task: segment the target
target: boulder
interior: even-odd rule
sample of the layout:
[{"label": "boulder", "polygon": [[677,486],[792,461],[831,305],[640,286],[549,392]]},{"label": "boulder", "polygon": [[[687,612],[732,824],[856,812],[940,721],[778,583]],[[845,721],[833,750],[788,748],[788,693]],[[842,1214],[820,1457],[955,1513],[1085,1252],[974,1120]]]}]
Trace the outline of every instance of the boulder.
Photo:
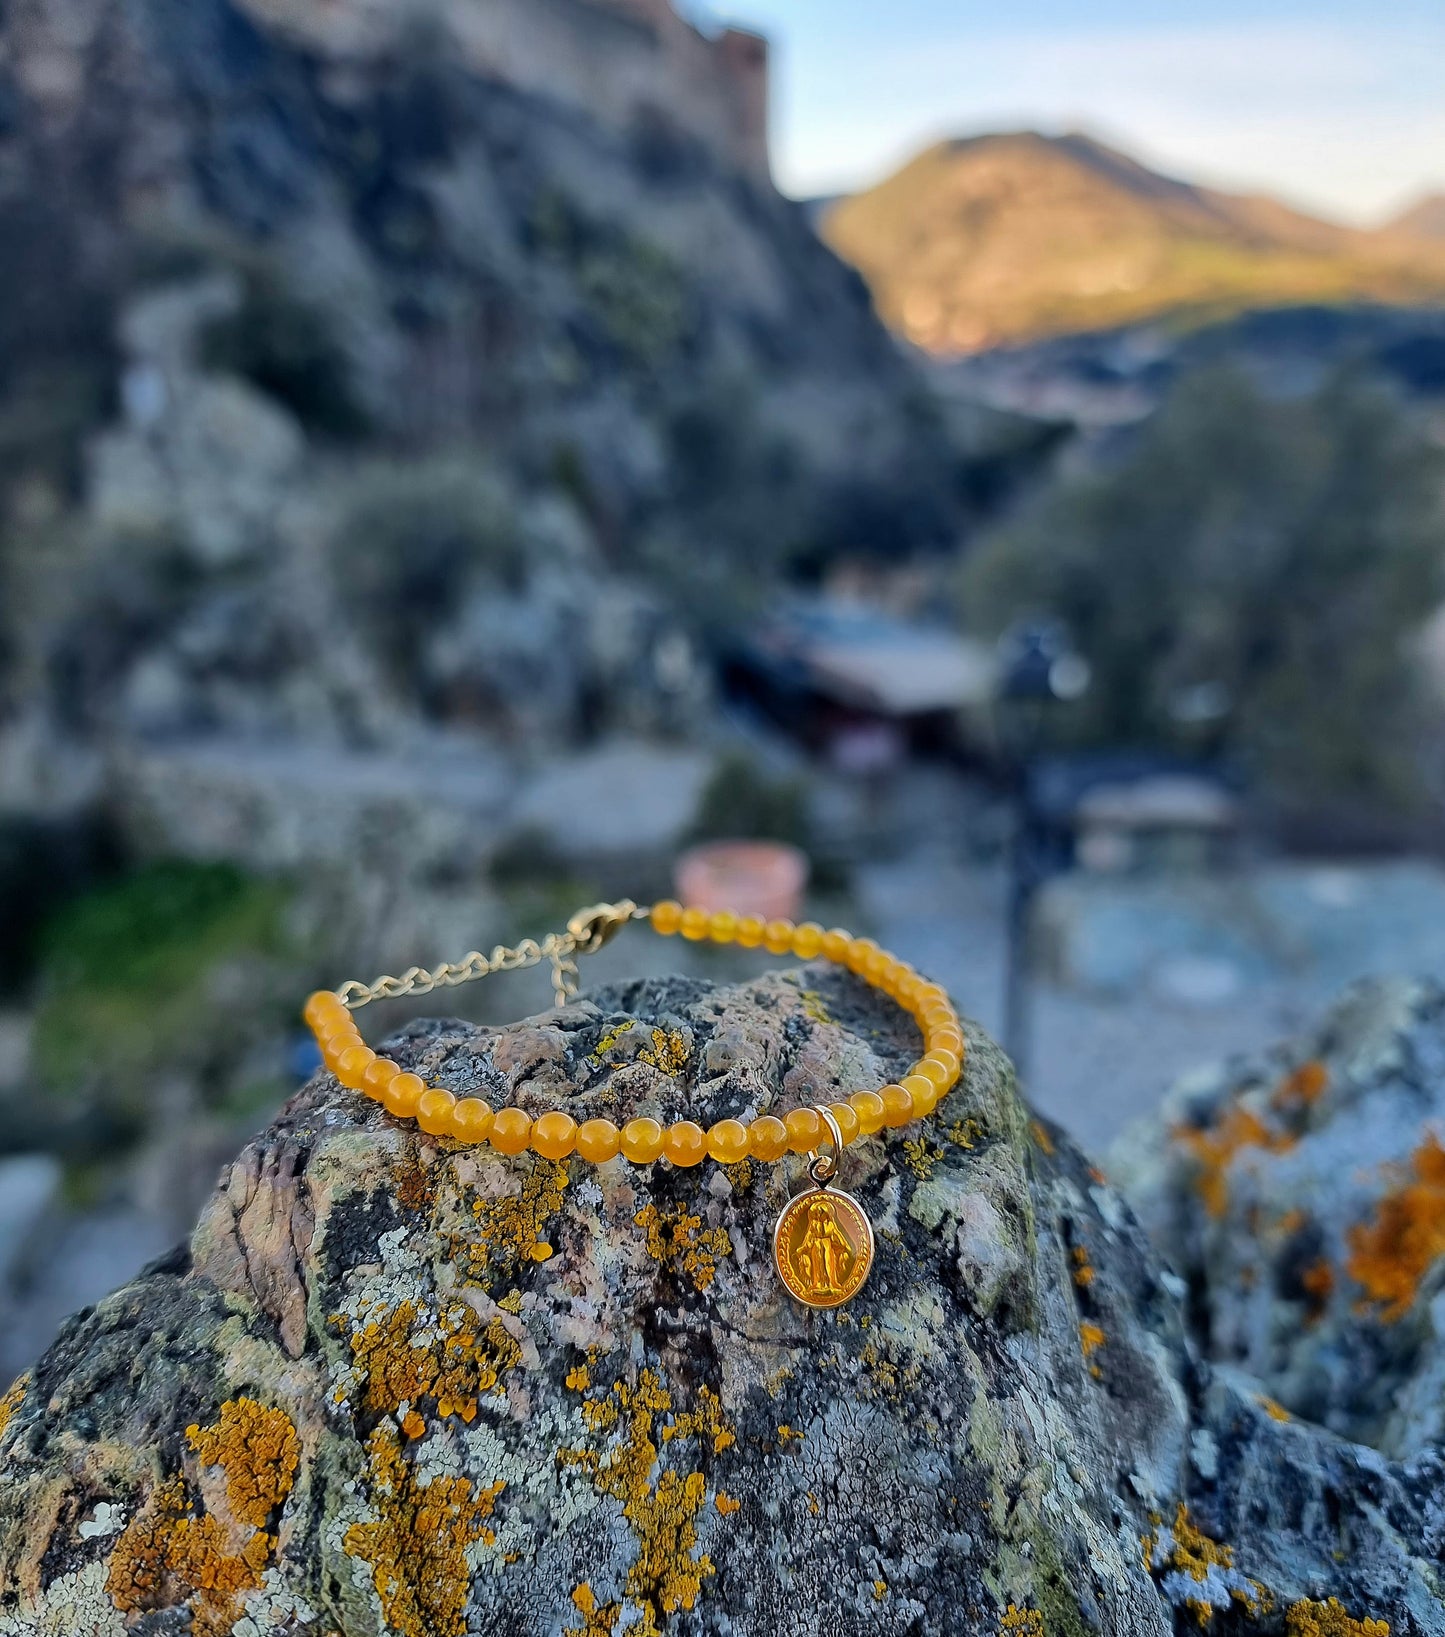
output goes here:
[{"label": "boulder", "polygon": [[[795,1306],[770,1261],[772,1223],[801,1178],[803,1160],[683,1170],[509,1158],[427,1137],[318,1074],[224,1173],[190,1243],[67,1327],[0,1405],[0,1634],[173,1632],[428,1637],[689,1633],[735,1637],[961,1633],[1133,1637],[1193,1629],[1337,1637],[1441,1632],[1439,1459],[1425,1450],[1403,1463],[1287,1416],[1250,1376],[1195,1360],[1184,1329],[1184,1284],[1162,1268],[1121,1196],[1062,1135],[1028,1118],[1004,1055],[971,1029],[965,1076],[927,1124],[857,1143],[839,1178],[874,1222],[878,1259],[860,1295],[832,1312]],[[392,1037],[391,1054],[456,1092],[587,1115],[716,1118],[791,1107],[894,1078],[918,1048],[900,1013],[845,972],[808,967],[728,987],[674,978],[633,982],[504,1029],[419,1021]]]}]

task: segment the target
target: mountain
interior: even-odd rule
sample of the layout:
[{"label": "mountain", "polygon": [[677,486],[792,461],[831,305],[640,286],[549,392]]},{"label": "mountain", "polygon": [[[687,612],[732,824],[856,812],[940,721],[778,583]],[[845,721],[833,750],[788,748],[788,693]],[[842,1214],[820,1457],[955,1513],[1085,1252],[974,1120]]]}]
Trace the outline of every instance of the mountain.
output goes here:
[{"label": "mountain", "polygon": [[1316,219],[1267,196],[1229,194],[1163,175],[1085,135],[1051,136],[1027,131],[939,142],[878,185],[837,203],[822,216],[823,237],[868,280],[883,318],[917,344],[936,353],[960,353],[1173,315],[1215,316],[1255,307],[1364,300],[1409,302],[1445,299],[1445,250],[1389,231],[1364,232]]},{"label": "mountain", "polygon": [[1427,195],[1391,221],[1388,225],[1388,231],[1418,239],[1445,242],[1445,191]]}]

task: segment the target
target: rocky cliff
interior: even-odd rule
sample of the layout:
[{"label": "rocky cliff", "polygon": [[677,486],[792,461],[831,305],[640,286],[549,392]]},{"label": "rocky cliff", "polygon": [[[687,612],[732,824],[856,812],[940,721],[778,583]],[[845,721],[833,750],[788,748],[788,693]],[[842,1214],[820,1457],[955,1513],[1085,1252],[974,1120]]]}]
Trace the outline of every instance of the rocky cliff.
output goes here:
[{"label": "rocky cliff", "polygon": [[[1400,1460],[1290,1417],[1250,1375],[1196,1360],[1185,1337],[1185,1285],[1159,1265],[1118,1192],[1064,1140],[1026,1117],[1006,1060],[974,1031],[964,1079],[925,1126],[851,1148],[844,1178],[877,1227],[879,1258],[862,1295],[833,1313],[798,1310],[773,1279],[770,1225],[795,1182],[785,1167],[651,1168],[508,1159],[428,1139],[318,1076],[224,1174],[189,1246],[74,1321],[0,1404],[0,1634],[171,1632],[458,1636],[464,1633],[971,1634],[1137,1637],[1187,1630],[1338,1637],[1445,1632],[1438,1586],[1440,1457],[1433,1442]],[[501,1031],[419,1022],[387,1049],[441,1084],[526,1106],[714,1120],[889,1079],[911,1053],[896,1016],[845,974],[807,969],[725,990],[683,979],[640,982]]]}]

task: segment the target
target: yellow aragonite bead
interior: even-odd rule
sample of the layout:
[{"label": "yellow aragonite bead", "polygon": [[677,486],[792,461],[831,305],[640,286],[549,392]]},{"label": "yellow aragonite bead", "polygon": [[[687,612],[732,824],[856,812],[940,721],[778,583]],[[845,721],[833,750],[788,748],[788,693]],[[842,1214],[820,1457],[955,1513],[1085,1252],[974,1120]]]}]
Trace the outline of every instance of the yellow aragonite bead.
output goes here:
[{"label": "yellow aragonite bead", "polygon": [[793,953],[803,960],[815,959],[822,951],[825,933],[821,926],[813,922],[806,922],[796,927],[793,937]]},{"label": "yellow aragonite bead", "polygon": [[622,1152],[630,1162],[641,1164],[651,1163],[660,1157],[663,1148],[664,1130],[658,1121],[646,1117],[639,1117],[630,1121],[623,1127],[620,1139]]},{"label": "yellow aragonite bead", "polygon": [[345,1007],[339,996],[331,991],[318,990],[310,995],[303,1006],[302,1017],[314,1029],[320,1027],[327,1021],[336,1017],[348,1015]]},{"label": "yellow aragonite bead", "polygon": [[494,1117],[492,1108],[486,1101],[473,1097],[458,1099],[452,1115],[452,1135],[462,1142],[478,1144],[485,1140],[491,1129]]},{"label": "yellow aragonite bead", "polygon": [[683,911],[680,904],[673,900],[662,900],[652,906],[649,916],[650,923],[654,931],[662,935],[673,935],[679,930]]},{"label": "yellow aragonite bead", "polygon": [[795,928],[793,923],[789,920],[779,918],[766,922],[764,930],[763,945],[770,954],[786,954],[792,951]]},{"label": "yellow aragonite bead", "polygon": [[936,1004],[951,1004],[947,991],[940,985],[926,981],[920,987],[917,997],[918,1005],[923,1009]]},{"label": "yellow aragonite bead", "polygon": [[945,1089],[955,1083],[961,1070],[961,1061],[959,1055],[949,1048],[931,1048],[926,1055],[926,1060],[936,1063],[944,1070],[945,1078],[942,1083]]},{"label": "yellow aragonite bead", "polygon": [[321,1043],[321,1051],[324,1064],[332,1073],[336,1073],[341,1057],[348,1051],[363,1044],[358,1033],[354,1028],[345,1032],[332,1035]]},{"label": "yellow aragonite bead", "polygon": [[572,1152],[576,1143],[577,1123],[571,1116],[561,1111],[551,1111],[538,1117],[533,1124],[531,1134],[531,1145],[535,1152],[547,1159],[560,1160]]},{"label": "yellow aragonite bead", "polygon": [[749,1127],[750,1149],[753,1156],[763,1162],[775,1161],[788,1151],[788,1131],[783,1121],[771,1115],[763,1115],[754,1120]]},{"label": "yellow aragonite bead", "polygon": [[402,1072],[393,1077],[385,1088],[381,1100],[387,1111],[397,1118],[415,1118],[420,1100],[427,1089],[422,1079],[414,1073]]},{"label": "yellow aragonite bead", "polygon": [[425,1091],[417,1106],[416,1119],[421,1129],[429,1134],[438,1136],[451,1134],[453,1116],[457,1101],[453,1093],[442,1088],[432,1087]]},{"label": "yellow aragonite bead", "polygon": [[941,1091],[951,1083],[952,1072],[946,1063],[930,1053],[915,1064],[913,1070],[913,1076],[925,1079],[936,1089]]},{"label": "yellow aragonite bead", "polygon": [[788,1135],[788,1146],[794,1153],[806,1153],[815,1149],[827,1131],[818,1113],[811,1106],[791,1110],[785,1117],[784,1122]]},{"label": "yellow aragonite bead", "polygon": [[909,1093],[914,1118],[921,1117],[935,1106],[938,1099],[937,1089],[928,1078],[915,1071],[904,1077],[901,1083],[904,1090]]},{"label": "yellow aragonite bead", "polygon": [[720,1164],[736,1164],[748,1156],[750,1144],[750,1134],[747,1126],[735,1119],[723,1119],[713,1124],[706,1134],[707,1153]]},{"label": "yellow aragonite bead", "polygon": [[847,1102],[836,1102],[828,1105],[830,1111],[838,1125],[843,1142],[845,1146],[856,1140],[860,1131],[860,1121],[856,1110]]},{"label": "yellow aragonite bead", "polygon": [[710,916],[708,927],[708,937],[717,944],[728,944],[736,939],[738,924],[738,916],[730,911],[717,911]]},{"label": "yellow aragonite bead", "polygon": [[852,942],[852,935],[844,929],[834,928],[823,934],[821,952],[824,958],[839,964],[846,964],[847,951]]},{"label": "yellow aragonite bead", "polygon": [[886,1109],[880,1093],[875,1091],[861,1091],[851,1095],[848,1100],[858,1117],[860,1133],[870,1137],[882,1128]]},{"label": "yellow aragonite bead", "polygon": [[604,1118],[593,1118],[582,1123],[578,1128],[576,1146],[579,1156],[589,1163],[600,1165],[616,1157],[620,1150],[621,1134],[613,1122]]},{"label": "yellow aragonite bead", "polygon": [[680,920],[679,930],[684,938],[690,941],[700,941],[707,937],[711,918],[709,910],[696,906],[689,906],[683,910]]},{"label": "yellow aragonite bead", "polygon": [[887,976],[894,965],[893,957],[880,948],[874,948],[867,956],[859,970],[859,975],[869,982],[886,990],[887,984]]},{"label": "yellow aragonite bead", "polygon": [[763,918],[755,915],[746,915],[739,918],[736,931],[736,941],[742,948],[758,948],[763,942],[767,922]]},{"label": "yellow aragonite bead", "polygon": [[919,1015],[919,1020],[925,1030],[934,1026],[957,1026],[957,1016],[952,1007],[946,1003],[934,1003],[925,1008]]},{"label": "yellow aragonite bead", "polygon": [[932,1029],[926,1031],[927,1049],[930,1054],[940,1050],[952,1051],[961,1061],[965,1048],[965,1041],[961,1029],[956,1025]]},{"label": "yellow aragonite bead", "polygon": [[884,1086],[879,1094],[883,1104],[883,1122],[887,1127],[896,1128],[907,1124],[915,1117],[911,1091],[902,1084],[895,1083]]},{"label": "yellow aragonite bead", "polygon": [[366,1094],[378,1101],[382,1101],[382,1093],[391,1079],[401,1072],[399,1065],[385,1058],[377,1057],[367,1068],[363,1076],[362,1088]]},{"label": "yellow aragonite bead", "polygon": [[870,959],[879,952],[879,947],[874,940],[867,938],[853,939],[845,954],[844,963],[854,973],[862,973]]},{"label": "yellow aragonite bead", "polygon": [[531,1137],[532,1121],[525,1111],[514,1106],[503,1108],[495,1113],[489,1135],[490,1145],[497,1151],[514,1157],[527,1149]]},{"label": "yellow aragonite bead", "polygon": [[376,1053],[364,1045],[358,1044],[347,1048],[338,1055],[333,1071],[342,1084],[353,1090],[362,1090],[366,1070],[376,1059]]},{"label": "yellow aragonite bead", "polygon": [[663,1154],[675,1167],[691,1167],[701,1162],[707,1151],[706,1133],[695,1122],[683,1120],[674,1122],[665,1130],[662,1148]]}]

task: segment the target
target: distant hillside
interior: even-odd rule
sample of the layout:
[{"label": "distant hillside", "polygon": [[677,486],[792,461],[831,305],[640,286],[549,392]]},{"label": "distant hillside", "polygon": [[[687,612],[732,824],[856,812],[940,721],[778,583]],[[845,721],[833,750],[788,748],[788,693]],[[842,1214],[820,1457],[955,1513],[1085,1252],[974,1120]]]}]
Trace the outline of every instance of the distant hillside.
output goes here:
[{"label": "distant hillside", "polygon": [[1445,192],[1429,194],[1389,223],[1389,230],[1395,233],[1408,235],[1415,238],[1445,242]]},{"label": "distant hillside", "polygon": [[1231,195],[1164,176],[1081,134],[1058,137],[1022,132],[940,142],[871,190],[842,200],[824,213],[821,231],[830,245],[864,274],[885,320],[932,352],[958,353],[1177,314],[1218,316],[1255,307],[1365,299],[1408,302],[1445,300],[1445,250],[1393,227],[1373,234],[1317,220],[1266,196]]}]

